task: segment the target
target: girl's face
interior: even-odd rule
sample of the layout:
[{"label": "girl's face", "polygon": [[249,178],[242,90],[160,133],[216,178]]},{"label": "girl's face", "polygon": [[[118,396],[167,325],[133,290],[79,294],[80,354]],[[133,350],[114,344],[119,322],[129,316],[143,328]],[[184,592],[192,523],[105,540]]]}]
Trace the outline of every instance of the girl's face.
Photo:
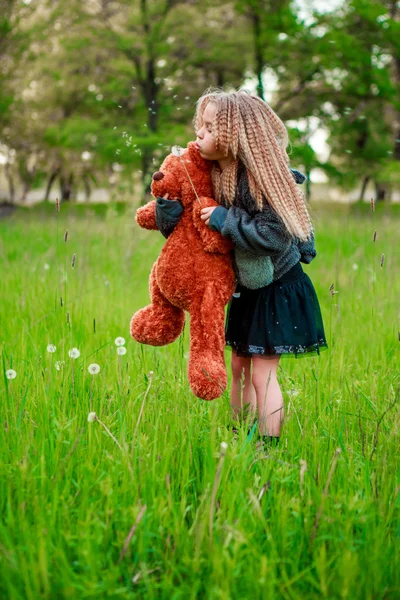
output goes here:
[{"label": "girl's face", "polygon": [[196,143],[202,157],[208,160],[220,160],[226,158],[221,151],[217,151],[211,134],[212,124],[216,114],[216,106],[215,102],[209,102],[206,107],[203,114],[203,124],[201,128],[197,133]]}]

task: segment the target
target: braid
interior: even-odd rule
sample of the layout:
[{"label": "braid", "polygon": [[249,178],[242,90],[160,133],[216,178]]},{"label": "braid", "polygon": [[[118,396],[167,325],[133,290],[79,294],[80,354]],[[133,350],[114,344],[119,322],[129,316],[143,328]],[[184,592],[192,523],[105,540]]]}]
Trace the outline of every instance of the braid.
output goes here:
[{"label": "braid", "polygon": [[212,125],[212,134],[217,148],[226,156],[230,149],[235,160],[222,171],[214,164],[211,173],[216,201],[232,204],[237,190],[237,172],[239,160],[243,163],[247,171],[250,192],[259,211],[268,203],[282,219],[289,233],[303,240],[309,239],[313,229],[304,194],[297,185],[290,170],[290,160],[286,150],[289,142],[287,129],[281,120],[266,102],[244,90],[227,92],[217,88],[210,88],[210,92],[205,94],[198,100],[193,123],[197,132],[201,124],[205,108],[210,101],[215,102],[217,106],[216,115]]}]

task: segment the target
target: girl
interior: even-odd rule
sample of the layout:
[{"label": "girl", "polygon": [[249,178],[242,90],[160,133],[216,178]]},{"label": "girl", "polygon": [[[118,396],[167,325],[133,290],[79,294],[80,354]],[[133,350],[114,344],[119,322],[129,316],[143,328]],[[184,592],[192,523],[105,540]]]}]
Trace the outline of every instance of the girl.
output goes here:
[{"label": "girl", "polygon": [[[278,444],[284,413],[284,403],[277,376],[278,364],[282,355],[298,357],[318,353],[327,346],[322,318],[317,296],[310,278],[302,269],[301,262],[310,263],[316,255],[312,224],[303,194],[295,184],[304,182],[305,176],[291,168],[287,152],[288,134],[284,124],[266,102],[246,91],[224,91],[219,88],[209,88],[197,101],[194,119],[197,146],[202,157],[210,161],[211,173],[215,199],[220,206],[201,209],[205,224],[234,241],[233,262],[237,278],[237,286],[228,306],[226,326],[226,344],[232,348],[232,385],[230,399],[234,421],[249,413],[253,419],[258,411],[259,431],[264,443]],[[157,218],[162,232],[167,236],[179,220],[182,207],[180,203],[160,197],[157,201]]]}]

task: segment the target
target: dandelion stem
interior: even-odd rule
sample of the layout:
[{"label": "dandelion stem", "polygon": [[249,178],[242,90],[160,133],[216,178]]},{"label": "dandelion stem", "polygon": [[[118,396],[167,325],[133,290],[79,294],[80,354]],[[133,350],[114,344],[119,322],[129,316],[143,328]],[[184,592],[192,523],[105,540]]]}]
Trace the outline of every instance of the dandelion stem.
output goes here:
[{"label": "dandelion stem", "polygon": [[143,505],[137,517],[135,522],[131,528],[127,537],[126,538],[118,560],[118,564],[121,563],[121,562],[127,551],[132,538],[135,532],[138,525],[142,519],[147,508],[147,505]]},{"label": "dandelion stem", "polygon": [[181,156],[179,156],[179,158],[184,168],[189,180],[194,192],[197,199],[200,204],[201,204],[200,199],[197,193],[191,178],[183,161]]},{"label": "dandelion stem", "polygon": [[96,419],[100,424],[105,429],[107,433],[113,440],[122,452],[123,450],[123,449],[116,438],[115,437],[104,423],[96,416]]},{"label": "dandelion stem", "polygon": [[151,387],[152,383],[153,372],[151,371],[150,371],[148,379],[149,379],[148,387],[147,388],[142,402],[134,432],[132,443],[132,451],[133,449],[133,445],[136,438],[137,432],[142,415],[144,408],[145,402],[149,391]]}]

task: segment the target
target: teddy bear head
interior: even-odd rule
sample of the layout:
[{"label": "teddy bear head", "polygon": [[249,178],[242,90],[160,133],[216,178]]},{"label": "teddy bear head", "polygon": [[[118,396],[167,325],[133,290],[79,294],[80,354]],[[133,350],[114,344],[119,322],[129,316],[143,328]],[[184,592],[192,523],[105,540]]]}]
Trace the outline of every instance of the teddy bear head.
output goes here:
[{"label": "teddy bear head", "polygon": [[204,159],[201,156],[195,142],[189,142],[186,149],[182,149],[179,155],[172,153],[165,158],[161,166],[159,171],[155,172],[152,177],[151,192],[154,197],[163,197],[168,193],[170,199],[178,198],[184,206],[192,203],[196,195],[193,189],[193,186],[198,196],[211,195],[211,181],[210,174],[211,162]]}]

